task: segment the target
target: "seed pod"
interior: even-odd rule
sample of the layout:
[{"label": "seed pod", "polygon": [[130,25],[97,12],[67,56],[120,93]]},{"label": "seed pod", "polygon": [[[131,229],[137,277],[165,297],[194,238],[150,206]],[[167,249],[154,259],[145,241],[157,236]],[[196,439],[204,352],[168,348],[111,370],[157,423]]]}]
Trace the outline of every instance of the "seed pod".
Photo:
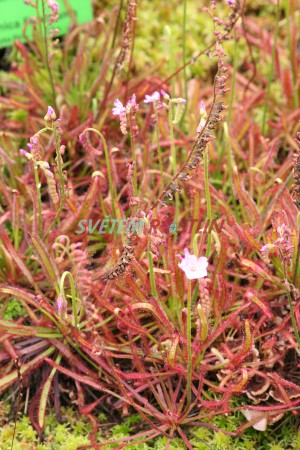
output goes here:
[{"label": "seed pod", "polygon": [[179,100],[176,104],[176,108],[174,118],[172,122],[175,124],[179,123],[184,113],[185,107],[185,102],[179,102]]},{"label": "seed pod", "polygon": [[45,169],[44,171],[47,181],[49,190],[49,194],[52,199],[53,203],[56,204],[59,202],[59,198],[56,187],[56,184],[53,173],[49,170]]}]

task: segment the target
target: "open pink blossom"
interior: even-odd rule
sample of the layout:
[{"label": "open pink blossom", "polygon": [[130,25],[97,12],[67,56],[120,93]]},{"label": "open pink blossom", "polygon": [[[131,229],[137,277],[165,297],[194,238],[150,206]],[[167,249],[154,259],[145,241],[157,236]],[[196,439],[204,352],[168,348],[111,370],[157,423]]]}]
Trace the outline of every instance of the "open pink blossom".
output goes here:
[{"label": "open pink blossom", "polygon": [[127,133],[127,114],[130,118],[130,122],[131,134],[134,138],[138,133],[138,125],[137,127],[135,116],[138,110],[139,105],[136,101],[136,96],[134,93],[127,103],[125,107],[122,102],[118,98],[114,102],[114,108],[112,108],[112,115],[119,116],[120,120],[120,127],[121,131],[125,136]]},{"label": "open pink blossom", "polygon": [[125,136],[127,133],[127,113],[126,108],[123,104],[119,99],[116,99],[114,102],[114,108],[112,108],[112,114],[114,115],[118,115],[120,119],[120,127],[121,131]]},{"label": "open pink blossom", "polygon": [[59,10],[59,5],[56,0],[48,0],[48,6],[52,11],[55,14],[57,14]]},{"label": "open pink blossom", "polygon": [[181,261],[178,265],[185,273],[186,277],[191,280],[194,279],[203,278],[207,276],[208,261],[206,257],[202,257],[198,258],[194,255],[190,254],[188,249],[184,249],[185,256],[183,259],[179,254],[178,256]]},{"label": "open pink blossom", "polygon": [[114,102],[114,108],[112,108],[112,114],[115,115],[119,115],[126,110],[122,103],[119,99],[116,99]]},{"label": "open pink blossom", "polygon": [[160,95],[158,91],[155,91],[152,95],[148,95],[146,94],[145,96],[144,103],[152,103],[156,102],[160,100]]},{"label": "open pink blossom", "polygon": [[138,109],[138,105],[136,101],[136,96],[134,93],[131,98],[128,101],[126,105],[126,111],[128,114],[132,113],[136,113]]}]

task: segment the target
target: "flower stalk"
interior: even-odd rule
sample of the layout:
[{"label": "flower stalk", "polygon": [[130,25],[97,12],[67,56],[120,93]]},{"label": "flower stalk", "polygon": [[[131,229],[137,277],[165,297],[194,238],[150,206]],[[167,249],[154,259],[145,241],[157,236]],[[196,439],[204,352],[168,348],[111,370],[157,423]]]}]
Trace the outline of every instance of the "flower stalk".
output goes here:
[{"label": "flower stalk", "polygon": [[191,403],[191,398],[192,394],[191,390],[192,376],[192,369],[193,371],[192,364],[192,338],[191,334],[192,324],[192,290],[191,281],[192,280],[188,279],[188,283],[187,304],[187,406],[189,407]]}]

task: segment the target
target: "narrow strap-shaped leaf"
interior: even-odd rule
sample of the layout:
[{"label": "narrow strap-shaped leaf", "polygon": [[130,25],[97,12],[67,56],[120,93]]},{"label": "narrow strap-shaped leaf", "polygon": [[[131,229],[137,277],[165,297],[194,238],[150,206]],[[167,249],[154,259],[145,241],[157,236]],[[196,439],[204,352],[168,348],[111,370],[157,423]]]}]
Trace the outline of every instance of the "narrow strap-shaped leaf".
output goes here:
[{"label": "narrow strap-shaped leaf", "polygon": [[269,319],[273,318],[272,317],[272,313],[270,307],[263,301],[255,295],[249,290],[246,294],[247,299],[249,300],[258,306]]},{"label": "narrow strap-shaped leaf", "polygon": [[[37,368],[38,366],[44,362],[44,358],[49,357],[55,351],[55,347],[51,346],[46,350],[35,358],[33,359],[29,362],[21,365],[19,371],[22,376],[28,372],[33,370]],[[10,385],[17,381],[18,377],[18,371],[16,369],[4,377],[0,378],[0,392],[2,392],[7,389]]]},{"label": "narrow strap-shaped leaf", "polygon": [[245,224],[243,224],[242,227],[244,234],[247,240],[250,244],[255,250],[260,251],[260,250],[262,246],[261,245],[254,237],[251,233],[248,226]]},{"label": "narrow strap-shaped leaf", "polygon": [[7,320],[2,320],[1,318],[0,323],[0,330],[2,329],[8,332],[12,335],[29,336],[42,337],[49,338],[62,337],[62,335],[54,329],[43,327],[29,326]]},{"label": "narrow strap-shaped leaf", "polygon": [[206,346],[210,345],[211,343],[215,341],[218,336],[223,333],[226,328],[232,324],[232,323],[243,310],[248,308],[251,304],[251,302],[247,302],[232,313],[230,315],[223,323],[219,325],[215,332],[210,335],[206,342]]},{"label": "narrow strap-shaped leaf", "polygon": [[4,231],[2,234],[1,232],[1,238],[6,248],[23,274],[30,284],[34,287],[37,292],[41,293],[41,292],[38,286],[34,280],[29,270],[15,250],[8,236]]},{"label": "narrow strap-shaped leaf", "polygon": [[263,278],[264,279],[274,283],[274,285],[282,285],[282,281],[281,279],[274,276],[270,273],[269,273],[263,268],[254,262],[248,259],[240,257],[242,258],[238,259],[242,266],[248,269],[254,274]]},{"label": "narrow strap-shaped leaf", "polygon": [[127,403],[131,403],[125,399],[125,398],[110,390],[106,388],[105,387],[102,383],[96,380],[89,378],[88,376],[79,374],[65,368],[48,358],[45,358],[46,363],[47,362],[51,365],[56,368],[62,373],[70,377],[75,380],[92,387],[100,391],[102,391],[108,393],[113,396]]},{"label": "narrow strap-shaped leaf", "polygon": [[[33,421],[34,426],[40,431],[42,431],[44,427],[45,421],[46,408],[49,395],[52,384],[53,378],[56,372],[57,372],[57,368],[53,367],[49,375],[46,380],[39,389],[36,395],[36,401],[31,404],[30,412],[30,416]],[[62,354],[58,354],[55,360],[56,363],[59,364],[62,358]],[[35,420],[34,414],[34,410],[37,405],[37,423]]]},{"label": "narrow strap-shaped leaf", "polygon": [[71,366],[76,367],[76,369],[81,371],[82,372],[87,375],[93,376],[93,373],[91,369],[75,354],[71,350],[69,346],[64,344],[61,340],[54,339],[50,339],[50,343],[55,346],[57,350],[61,353]]},{"label": "narrow strap-shaped leaf", "polygon": [[241,204],[242,211],[247,217],[250,223],[254,224],[261,229],[261,217],[256,204],[244,187],[244,184],[237,170],[233,170],[233,182],[237,197],[240,201],[240,206]]},{"label": "narrow strap-shaped leaf", "polygon": [[31,241],[36,253],[38,260],[42,267],[45,274],[49,281],[53,284],[58,295],[59,295],[59,272],[56,264],[43,242],[36,236],[31,238]]}]

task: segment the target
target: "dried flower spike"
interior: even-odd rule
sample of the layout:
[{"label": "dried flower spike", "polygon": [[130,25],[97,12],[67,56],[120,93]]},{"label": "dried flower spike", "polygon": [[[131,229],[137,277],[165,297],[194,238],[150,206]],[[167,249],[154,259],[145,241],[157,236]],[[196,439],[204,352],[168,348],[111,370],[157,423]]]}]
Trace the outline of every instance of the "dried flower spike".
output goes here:
[{"label": "dried flower spike", "polygon": [[117,73],[118,73],[123,69],[125,61],[128,61],[129,57],[130,44],[131,44],[134,33],[135,23],[137,19],[136,16],[136,2],[133,0],[128,0],[127,4],[128,4],[126,15],[126,18],[123,25],[121,50],[116,63]]}]

